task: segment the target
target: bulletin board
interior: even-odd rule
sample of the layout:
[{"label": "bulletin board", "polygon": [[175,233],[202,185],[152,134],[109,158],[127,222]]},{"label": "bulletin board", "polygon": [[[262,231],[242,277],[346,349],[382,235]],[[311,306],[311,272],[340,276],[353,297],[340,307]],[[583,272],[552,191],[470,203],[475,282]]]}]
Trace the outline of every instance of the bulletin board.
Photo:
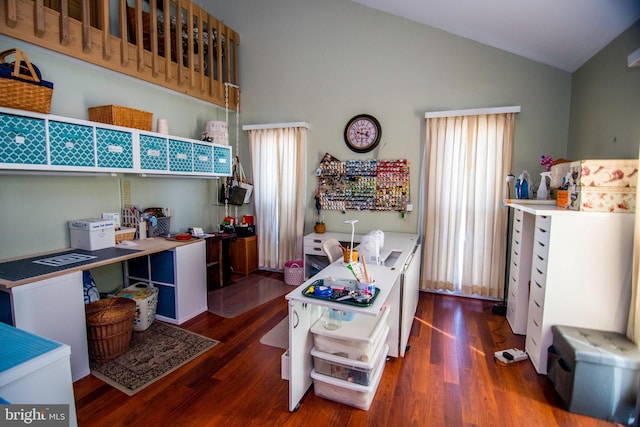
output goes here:
[{"label": "bulletin board", "polygon": [[316,171],[317,181],[317,196],[321,209],[330,210],[355,210],[394,211],[405,212],[410,199],[409,188],[410,181],[409,164],[407,159],[393,160],[354,160],[340,161],[327,154]]}]

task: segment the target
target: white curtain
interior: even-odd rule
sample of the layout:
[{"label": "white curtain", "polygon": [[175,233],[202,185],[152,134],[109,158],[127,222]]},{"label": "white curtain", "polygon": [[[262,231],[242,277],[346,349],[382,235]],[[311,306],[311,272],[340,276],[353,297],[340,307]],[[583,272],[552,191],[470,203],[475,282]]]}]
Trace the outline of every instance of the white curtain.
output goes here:
[{"label": "white curtain", "polygon": [[301,259],[302,255],[304,216],[305,167],[306,149],[306,128],[302,126],[249,129],[249,138],[252,162],[256,224],[258,239],[259,267],[282,270],[288,260]]},{"label": "white curtain", "polygon": [[[634,236],[633,254],[631,302],[630,304],[629,317],[627,328],[627,337],[636,344],[640,344],[640,258],[640,212],[636,211],[635,217]],[[636,186],[636,199],[640,201],[640,187]],[[640,178],[637,183],[640,184]]]},{"label": "white curtain", "polygon": [[511,170],[512,160],[515,112],[493,114],[461,115],[426,118],[426,143],[423,162],[425,171],[423,220],[424,240],[421,289],[440,290],[466,295],[501,298],[503,293],[508,212],[502,205],[502,200],[507,198],[507,185],[505,179]]}]

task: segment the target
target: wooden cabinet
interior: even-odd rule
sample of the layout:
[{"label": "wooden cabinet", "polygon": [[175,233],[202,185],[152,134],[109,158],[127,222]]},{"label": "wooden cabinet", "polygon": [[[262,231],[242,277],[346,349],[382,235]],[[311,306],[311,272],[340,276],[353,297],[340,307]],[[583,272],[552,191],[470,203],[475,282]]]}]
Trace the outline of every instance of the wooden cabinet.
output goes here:
[{"label": "wooden cabinet", "polygon": [[257,236],[251,236],[249,237],[240,237],[230,243],[230,261],[233,272],[239,274],[247,275],[258,269],[258,261]]},{"label": "wooden cabinet", "polygon": [[207,288],[209,291],[223,287],[231,282],[231,267],[229,258],[229,248],[231,240],[235,239],[235,234],[224,234],[212,233],[206,235],[205,239],[206,245],[206,259],[207,281]]}]

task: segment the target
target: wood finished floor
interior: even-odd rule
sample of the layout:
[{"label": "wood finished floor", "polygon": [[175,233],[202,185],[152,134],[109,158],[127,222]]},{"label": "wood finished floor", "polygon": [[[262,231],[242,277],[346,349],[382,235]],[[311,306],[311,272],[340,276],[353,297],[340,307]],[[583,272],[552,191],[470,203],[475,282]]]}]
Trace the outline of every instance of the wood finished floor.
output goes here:
[{"label": "wood finished floor", "polygon": [[[492,357],[494,351],[515,347],[524,348],[524,337],[513,335],[505,318],[491,312],[492,302],[422,293],[409,341],[410,347],[405,358],[389,360],[370,410],[364,411],[317,397],[311,388],[296,412],[288,412],[288,383],[280,378],[280,358],[283,351],[260,343],[260,338],[287,315],[287,305],[283,297],[263,305],[233,319],[226,319],[211,313],[205,313],[182,325],[185,329],[222,341],[216,347],[130,398],[90,375],[74,383],[79,426],[417,426],[545,426],[612,426],[617,424],[566,412],[547,377],[538,375],[529,361],[507,366],[496,365]],[[279,273],[259,272],[258,274],[281,278]]]}]

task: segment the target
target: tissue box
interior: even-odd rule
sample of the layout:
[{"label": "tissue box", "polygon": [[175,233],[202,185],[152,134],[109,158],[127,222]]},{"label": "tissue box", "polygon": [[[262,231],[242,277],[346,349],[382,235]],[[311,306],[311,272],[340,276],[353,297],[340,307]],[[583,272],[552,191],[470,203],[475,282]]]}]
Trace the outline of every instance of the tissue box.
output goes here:
[{"label": "tissue box", "polygon": [[638,159],[632,159],[612,160],[606,159],[598,160],[585,160],[575,161],[570,163],[570,171],[576,185],[580,187],[636,187],[638,178]]},{"label": "tissue box", "polygon": [[87,250],[92,251],[116,246],[115,245],[115,221],[111,220],[105,220],[94,218],[84,219],[69,221],[70,237],[70,243],[72,248]]}]

